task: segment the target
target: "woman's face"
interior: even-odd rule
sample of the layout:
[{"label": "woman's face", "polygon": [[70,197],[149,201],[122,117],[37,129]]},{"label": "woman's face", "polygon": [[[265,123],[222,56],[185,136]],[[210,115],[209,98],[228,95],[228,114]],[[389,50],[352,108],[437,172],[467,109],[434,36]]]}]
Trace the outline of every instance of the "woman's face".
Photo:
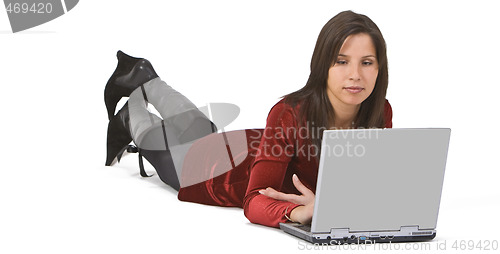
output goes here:
[{"label": "woman's face", "polygon": [[334,109],[344,108],[352,106],[359,106],[371,93],[374,89],[379,69],[377,60],[376,51],[371,38],[367,33],[361,33],[348,36],[340,49],[338,59],[329,70],[327,82],[327,93]]}]

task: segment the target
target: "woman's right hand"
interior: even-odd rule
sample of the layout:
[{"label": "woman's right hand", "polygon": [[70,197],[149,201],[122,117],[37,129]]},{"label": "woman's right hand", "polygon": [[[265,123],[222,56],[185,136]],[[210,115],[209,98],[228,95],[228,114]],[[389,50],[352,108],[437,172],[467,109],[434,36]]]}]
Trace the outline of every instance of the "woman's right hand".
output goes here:
[{"label": "woman's right hand", "polygon": [[284,201],[291,202],[300,205],[292,210],[290,214],[290,219],[294,222],[298,222],[302,224],[308,224],[311,222],[313,213],[315,198],[315,194],[304,185],[301,182],[295,174],[292,177],[293,184],[302,195],[288,194],[274,190],[274,189],[269,187],[263,190],[260,190],[259,193],[274,199]]}]

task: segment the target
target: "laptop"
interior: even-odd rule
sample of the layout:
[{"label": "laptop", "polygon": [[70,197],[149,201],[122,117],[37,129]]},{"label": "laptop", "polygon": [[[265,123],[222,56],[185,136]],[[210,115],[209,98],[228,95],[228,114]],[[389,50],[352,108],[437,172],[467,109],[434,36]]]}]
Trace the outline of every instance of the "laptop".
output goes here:
[{"label": "laptop", "polygon": [[312,243],[327,244],[375,243],[388,242],[431,241],[436,235],[436,227],[451,129],[447,128],[395,129],[369,129],[325,130],[323,135],[315,199],[315,205],[311,225],[304,225],[293,223],[281,223],[280,228],[286,232]]}]

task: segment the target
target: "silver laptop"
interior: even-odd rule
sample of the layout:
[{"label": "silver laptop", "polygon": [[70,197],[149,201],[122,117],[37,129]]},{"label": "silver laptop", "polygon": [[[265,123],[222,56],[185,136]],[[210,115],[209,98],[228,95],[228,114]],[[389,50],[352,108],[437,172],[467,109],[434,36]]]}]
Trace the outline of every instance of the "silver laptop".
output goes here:
[{"label": "silver laptop", "polygon": [[429,129],[372,129],[324,130],[316,191],[314,212],[311,225],[304,225],[293,223],[281,223],[279,227],[286,232],[313,243],[341,244],[389,242],[424,241],[433,239],[436,235],[436,226],[451,130],[447,128],[433,128]]}]

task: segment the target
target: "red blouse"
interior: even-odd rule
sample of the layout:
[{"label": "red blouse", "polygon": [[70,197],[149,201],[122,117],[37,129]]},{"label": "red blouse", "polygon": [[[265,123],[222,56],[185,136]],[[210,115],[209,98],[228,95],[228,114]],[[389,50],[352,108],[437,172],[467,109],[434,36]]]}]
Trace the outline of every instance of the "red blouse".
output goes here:
[{"label": "red blouse", "polygon": [[[305,138],[305,129],[300,127],[297,121],[298,107],[292,107],[280,100],[270,111],[265,129],[254,129],[211,134],[195,142],[191,147],[185,158],[181,178],[181,186],[194,176],[209,176],[203,181],[180,188],[178,195],[179,200],[219,206],[230,206],[243,207],[245,215],[250,222],[278,228],[280,222],[286,222],[285,211],[289,217],[292,209],[299,205],[273,199],[260,194],[259,190],[271,187],[282,192],[300,194],[293,185],[291,176],[295,173],[304,185],[315,192],[318,169],[317,152],[311,144]],[[245,132],[247,146],[234,146],[227,142],[233,135],[240,135]],[[384,107],[385,128],[392,128],[392,108],[387,100]],[[221,155],[220,149],[209,149],[216,144],[225,143],[230,159],[221,160],[228,155]],[[220,171],[221,167],[227,170]]]}]

